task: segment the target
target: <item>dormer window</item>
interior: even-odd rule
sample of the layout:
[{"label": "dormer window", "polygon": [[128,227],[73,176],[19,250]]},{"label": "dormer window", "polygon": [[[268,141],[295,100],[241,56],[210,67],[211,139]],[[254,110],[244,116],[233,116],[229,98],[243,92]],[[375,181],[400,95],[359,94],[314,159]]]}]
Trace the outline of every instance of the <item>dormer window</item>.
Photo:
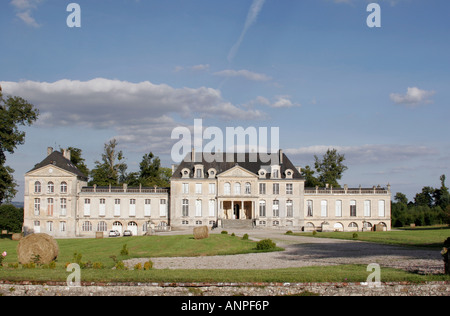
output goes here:
[{"label": "dormer window", "polygon": [[209,179],[210,178],[215,178],[216,174],[217,174],[216,169],[212,168],[208,170]]},{"label": "dormer window", "polygon": [[203,167],[203,165],[195,165],[195,178],[200,179],[200,178],[204,178]]},{"label": "dormer window", "polygon": [[291,169],[287,169],[285,172],[286,179],[291,179],[293,178],[293,174],[294,174],[292,170]]},{"label": "dormer window", "polygon": [[190,170],[186,168],[184,168],[181,173],[182,173],[182,177],[183,179],[187,179],[190,178]]},{"label": "dormer window", "polygon": [[272,166],[271,169],[271,178],[274,179],[280,179],[280,166]]},{"label": "dormer window", "polygon": [[265,179],[266,177],[266,170],[262,169],[260,169],[258,173],[260,179]]}]

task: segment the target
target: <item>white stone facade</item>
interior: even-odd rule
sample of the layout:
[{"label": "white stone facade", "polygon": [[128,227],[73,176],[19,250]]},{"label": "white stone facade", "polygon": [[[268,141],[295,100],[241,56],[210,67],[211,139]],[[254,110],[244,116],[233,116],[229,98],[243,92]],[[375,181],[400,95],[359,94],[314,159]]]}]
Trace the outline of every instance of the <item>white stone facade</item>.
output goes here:
[{"label": "white stone facade", "polygon": [[150,228],[161,231],[172,229],[189,229],[196,226],[206,225],[212,227],[221,226],[224,220],[251,221],[253,228],[263,227],[290,230],[357,231],[381,228],[389,230],[391,226],[391,188],[365,188],[349,189],[346,185],[343,189],[323,188],[304,188],[305,181],[286,156],[281,153],[279,166],[263,166],[258,163],[210,164],[203,162],[183,163],[174,171],[170,188],[129,188],[125,185],[121,187],[88,187],[86,178],[70,162],[70,153],[49,150],[47,158],[25,175],[24,233],[43,232],[58,238],[94,237],[101,232],[105,238],[110,230],[117,230],[121,233],[126,230],[132,231],[133,235],[144,235]]}]

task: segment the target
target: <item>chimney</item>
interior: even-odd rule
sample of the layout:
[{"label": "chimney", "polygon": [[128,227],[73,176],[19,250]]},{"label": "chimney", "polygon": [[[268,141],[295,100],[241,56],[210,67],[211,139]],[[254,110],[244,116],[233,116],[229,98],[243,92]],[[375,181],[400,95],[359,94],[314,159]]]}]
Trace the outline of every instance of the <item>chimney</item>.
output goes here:
[{"label": "chimney", "polygon": [[196,157],[195,148],[195,147],[192,148],[191,157],[191,162],[194,162],[195,164],[196,161],[195,155]]},{"label": "chimney", "polygon": [[283,163],[283,151],[281,148],[279,151],[279,164],[282,165]]},{"label": "chimney", "polygon": [[51,155],[53,152],[53,147],[48,147],[47,150],[47,156]]},{"label": "chimney", "polygon": [[63,155],[67,160],[71,160],[71,151],[67,149],[63,149]]}]

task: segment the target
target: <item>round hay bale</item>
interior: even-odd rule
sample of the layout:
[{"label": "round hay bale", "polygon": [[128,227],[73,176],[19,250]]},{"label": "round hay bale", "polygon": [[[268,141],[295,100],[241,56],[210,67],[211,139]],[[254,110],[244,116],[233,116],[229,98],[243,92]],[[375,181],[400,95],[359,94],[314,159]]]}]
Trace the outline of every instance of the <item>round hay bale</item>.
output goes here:
[{"label": "round hay bale", "polygon": [[39,233],[37,234],[31,234],[26,237],[21,239],[17,247],[18,261],[22,264],[26,264],[32,262],[42,264],[48,264],[55,260],[59,253],[59,248],[57,243],[54,238],[46,234]]},{"label": "round hay bale", "polygon": [[194,233],[194,238],[197,240],[205,239],[209,237],[209,228],[206,226],[200,226],[202,227],[198,227],[194,228],[193,235]]}]

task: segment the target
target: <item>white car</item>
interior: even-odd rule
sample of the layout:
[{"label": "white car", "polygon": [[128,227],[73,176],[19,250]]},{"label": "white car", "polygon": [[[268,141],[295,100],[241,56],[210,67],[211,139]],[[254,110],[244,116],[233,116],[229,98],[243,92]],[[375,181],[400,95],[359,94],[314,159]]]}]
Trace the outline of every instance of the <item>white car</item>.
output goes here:
[{"label": "white car", "polygon": [[110,230],[109,233],[109,237],[120,237],[120,232],[116,230]]}]

